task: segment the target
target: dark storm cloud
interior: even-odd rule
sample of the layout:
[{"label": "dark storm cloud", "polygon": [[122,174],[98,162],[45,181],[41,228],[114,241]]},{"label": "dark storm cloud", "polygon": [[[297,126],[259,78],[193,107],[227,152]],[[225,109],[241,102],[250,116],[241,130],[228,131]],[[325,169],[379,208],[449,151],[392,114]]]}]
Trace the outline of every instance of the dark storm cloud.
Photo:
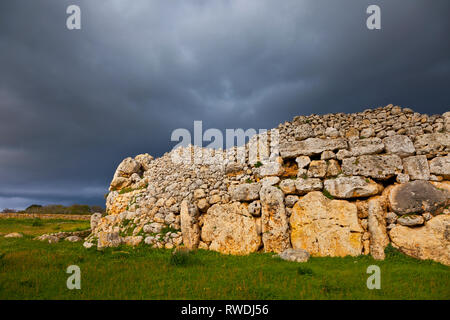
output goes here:
[{"label": "dark storm cloud", "polygon": [[[203,120],[203,128],[270,128],[299,114],[360,111],[366,108],[395,103],[428,114],[445,112],[449,109],[450,45],[448,40],[450,3],[446,0],[424,1],[260,1],[121,1],[101,0],[94,1],[4,0],[0,4],[0,206],[22,207],[32,203],[68,203],[78,202],[101,204],[115,167],[126,156],[146,152],[158,156],[169,150],[175,144],[169,140],[171,132],[178,127],[192,129],[194,120]],[[78,4],[82,11],[82,30],[68,31],[65,26],[66,9],[69,4]],[[369,31],[365,25],[368,4],[380,4],[382,11],[382,31]]]}]

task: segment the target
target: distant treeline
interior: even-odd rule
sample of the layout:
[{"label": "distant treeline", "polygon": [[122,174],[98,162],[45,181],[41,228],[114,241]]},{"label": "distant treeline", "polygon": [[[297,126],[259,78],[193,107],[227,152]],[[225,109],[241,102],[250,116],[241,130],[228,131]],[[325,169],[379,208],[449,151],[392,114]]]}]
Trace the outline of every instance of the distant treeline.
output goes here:
[{"label": "distant treeline", "polygon": [[71,214],[76,215],[91,214],[97,212],[103,213],[105,210],[103,207],[94,205],[95,206],[83,205],[75,204],[70,206],[56,205],[45,205],[45,206],[34,204],[23,210],[18,210],[6,208],[1,212],[6,213],[29,213],[52,214]]}]

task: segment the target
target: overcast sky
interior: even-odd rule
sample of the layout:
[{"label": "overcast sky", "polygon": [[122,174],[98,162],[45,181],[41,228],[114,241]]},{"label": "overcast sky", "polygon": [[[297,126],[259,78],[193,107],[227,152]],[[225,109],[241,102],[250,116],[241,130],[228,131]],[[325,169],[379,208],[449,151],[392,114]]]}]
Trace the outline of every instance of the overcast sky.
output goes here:
[{"label": "overcast sky", "polygon": [[[354,112],[391,103],[429,114],[442,113],[450,109],[450,18],[450,0],[399,1],[269,0],[190,0],[180,1],[118,0],[72,1],[54,0],[0,0],[0,207],[22,208],[34,203],[83,203],[104,205],[103,198],[116,167],[123,158],[146,152],[158,157],[177,144],[170,141],[171,132],[177,128],[193,129],[193,120],[203,120],[203,128],[271,128],[298,115],[335,112]],[[70,31],[66,28],[66,7],[71,4],[80,5],[82,29]],[[366,9],[370,3],[381,6],[381,30],[368,30],[366,26]]]}]

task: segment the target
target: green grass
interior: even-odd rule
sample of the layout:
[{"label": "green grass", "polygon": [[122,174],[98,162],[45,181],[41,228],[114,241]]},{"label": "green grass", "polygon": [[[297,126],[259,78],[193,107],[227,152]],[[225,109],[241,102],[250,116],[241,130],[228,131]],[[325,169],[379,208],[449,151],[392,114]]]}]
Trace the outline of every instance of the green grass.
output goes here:
[{"label": "green grass", "polygon": [[[337,258],[312,258],[306,263],[287,262],[277,258],[272,258],[272,254],[255,253],[248,256],[232,256],[201,250],[173,255],[172,250],[152,249],[145,245],[136,248],[124,247],[112,248],[98,251],[94,248],[84,249],[80,243],[61,242],[54,244],[31,240],[31,235],[20,239],[6,239],[0,236],[0,300],[7,299],[450,299],[450,268],[431,261],[420,261],[404,255],[388,246],[386,261],[375,261],[369,256]],[[81,270],[81,290],[68,290],[66,286],[68,265],[78,265]],[[374,264],[381,268],[381,290],[368,290],[365,283],[370,275],[366,273],[367,267]]]},{"label": "green grass", "polygon": [[[143,246],[134,249],[123,247],[101,251],[93,249],[86,250],[78,243],[61,242],[53,245],[28,239],[0,239],[0,251],[4,254],[0,268],[0,299],[449,299],[450,276],[448,267],[429,261],[419,261],[391,251],[385,261],[375,261],[368,256],[339,258],[311,258],[309,262],[301,264],[274,259],[271,255],[258,253],[247,256],[226,256],[213,252],[200,250],[189,254],[189,257],[174,257],[170,250],[153,249]],[[65,269],[72,264],[80,265],[82,290],[67,290]],[[366,269],[371,263],[381,267],[381,290],[369,290],[366,286]]]},{"label": "green grass", "polygon": [[324,188],[322,192],[324,196],[328,198],[329,199],[333,200],[334,198],[326,188]]},{"label": "green grass", "polygon": [[[138,188],[134,188],[128,187],[124,188],[119,191],[119,194],[123,194],[138,190],[142,190],[147,188],[148,186],[148,184],[145,185],[145,186]],[[107,198],[107,195],[106,196]]]},{"label": "green grass", "polygon": [[170,264],[177,266],[184,266],[190,263],[196,263],[195,259],[192,258],[194,255],[189,252],[190,251],[184,248],[180,248],[182,249],[174,249],[170,258]]},{"label": "green grass", "polygon": [[50,219],[19,219],[9,218],[7,219],[0,219],[0,235],[14,232],[18,232],[24,234],[24,235],[35,236],[41,235],[47,233],[53,233],[63,231],[76,231],[85,230],[90,228],[90,221],[76,220]]},{"label": "green grass", "polygon": [[119,194],[123,194],[131,192],[135,190],[136,189],[134,189],[130,187],[128,187],[121,189],[119,192]]}]

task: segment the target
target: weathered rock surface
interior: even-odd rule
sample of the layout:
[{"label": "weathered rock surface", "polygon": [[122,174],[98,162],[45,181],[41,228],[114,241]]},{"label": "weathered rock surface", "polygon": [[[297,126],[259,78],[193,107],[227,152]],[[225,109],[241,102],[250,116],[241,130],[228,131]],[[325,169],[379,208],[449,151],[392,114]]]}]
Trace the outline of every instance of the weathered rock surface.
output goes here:
[{"label": "weathered rock surface", "polygon": [[[150,169],[151,165],[151,163],[154,159],[152,156],[147,153],[143,154],[141,154],[136,156],[134,160],[137,162],[144,171],[148,171]],[[135,171],[132,173],[136,172],[138,171]]]},{"label": "weathered rock surface", "polygon": [[311,126],[312,125],[306,124],[301,124],[303,125],[299,125],[295,130],[294,135],[296,140],[300,141],[314,136],[314,132]]},{"label": "weathered rock surface", "polygon": [[230,175],[236,175],[243,172],[243,167],[242,163],[239,163],[234,162],[230,163],[227,163],[225,167],[225,174]]},{"label": "weathered rock surface", "polygon": [[282,190],[284,194],[295,194],[296,192],[296,190],[295,181],[291,179],[284,179],[279,185],[280,189]]},{"label": "weathered rock surface", "polygon": [[291,208],[292,208],[299,199],[299,197],[295,195],[288,195],[285,197],[285,201],[286,207]]},{"label": "weathered rock surface", "polygon": [[204,220],[204,224],[201,233],[201,238],[203,242],[210,243],[209,249],[226,254],[233,254],[237,255],[248,254],[257,251],[261,244],[261,238],[258,234],[255,220],[246,209],[245,205],[236,202],[222,205],[217,204],[209,208]]},{"label": "weathered rock surface", "polygon": [[327,161],[327,170],[326,177],[336,177],[342,173],[342,171],[340,165],[338,161],[333,159],[331,159]]},{"label": "weathered rock surface", "polygon": [[302,141],[285,144],[280,146],[280,154],[282,158],[295,158],[301,155],[309,156],[322,153],[324,151],[331,151],[339,149],[343,149],[347,148],[347,144],[346,140],[341,138],[331,139],[311,138]]},{"label": "weathered rock surface", "polygon": [[264,252],[274,252],[279,253],[290,247],[289,232],[289,225],[284,204],[284,196],[281,190],[280,190],[275,187],[269,186],[261,189],[260,195],[262,210],[262,240],[264,244]]},{"label": "weathered rock surface", "polygon": [[190,249],[194,249],[198,247],[198,245],[200,238],[200,229],[198,223],[198,212],[195,206],[190,205],[188,201],[184,200],[181,204],[180,218],[181,224],[181,230],[183,242],[186,248]]},{"label": "weathered rock surface", "polygon": [[327,162],[324,160],[312,160],[310,164],[307,173],[308,177],[317,177],[322,178],[326,176],[327,172]]},{"label": "weathered rock surface", "polygon": [[67,241],[72,242],[78,242],[82,241],[82,238],[81,238],[77,236],[70,236],[64,239]]},{"label": "weathered rock surface", "polygon": [[447,133],[436,133],[424,134],[417,137],[415,141],[414,145],[417,151],[417,154],[432,154],[445,149],[448,153],[450,146],[450,135],[447,131]]},{"label": "weathered rock surface", "polygon": [[23,236],[22,234],[17,232],[12,232],[14,233],[9,233],[4,236],[4,238],[22,238]]},{"label": "weathered rock surface", "polygon": [[383,139],[383,142],[385,146],[386,152],[391,154],[395,154],[402,158],[405,157],[409,156],[414,155],[415,151],[416,151],[414,146],[410,138],[406,136],[402,135],[392,135],[394,136],[390,136]]},{"label": "weathered rock surface", "polygon": [[68,232],[60,232],[49,234],[44,234],[34,238],[34,240],[45,241],[49,242],[50,243],[56,243],[60,241],[60,240],[64,240],[72,242],[77,242],[81,241],[86,237],[89,235],[92,230],[93,229],[89,229],[87,230]]},{"label": "weathered rock surface", "polygon": [[300,178],[295,181],[295,186],[298,194],[301,195],[308,193],[308,192],[321,190],[323,187],[323,183],[320,179],[316,178],[308,178],[306,179]]},{"label": "weathered rock surface", "polygon": [[272,176],[270,177],[266,177],[260,180],[261,186],[270,186],[278,184],[280,182],[280,178],[278,177]]},{"label": "weathered rock surface", "polygon": [[91,230],[95,230],[97,227],[99,223],[101,218],[102,218],[102,214],[100,213],[95,213],[91,215],[90,220],[90,224]]},{"label": "weathered rock surface", "polygon": [[291,242],[294,249],[304,249],[313,256],[333,256],[360,255],[362,251],[362,243],[361,239],[363,231],[358,221],[356,205],[344,200],[331,200],[327,198],[320,192],[310,192],[299,200],[294,206],[292,215],[290,219],[291,229]]},{"label": "weathered rock surface", "polygon": [[284,170],[283,169],[283,165],[278,162],[271,162],[265,164],[260,168],[259,175],[263,177],[270,176],[277,176],[282,174]]},{"label": "weathered rock surface", "polygon": [[403,215],[397,219],[397,223],[404,226],[412,226],[423,225],[425,220],[424,219],[421,215]]},{"label": "weathered rock surface", "polygon": [[386,179],[391,177],[402,172],[403,168],[401,159],[396,155],[361,155],[363,156],[347,158],[342,160],[342,169],[345,175],[358,175],[380,179]]},{"label": "weathered rock surface", "polygon": [[423,154],[418,156],[413,156],[407,157],[403,159],[403,165],[405,173],[409,175],[410,179],[415,180],[430,180],[430,171],[427,159]]},{"label": "weathered rock surface", "polygon": [[[146,233],[160,233],[164,226],[164,224],[159,222],[155,222],[148,224],[144,225],[143,230]],[[183,210],[185,209],[184,207]]]},{"label": "weathered rock surface", "polygon": [[132,181],[130,179],[123,177],[118,176],[113,179],[110,186],[110,190],[119,190],[127,187],[131,185],[132,183]]},{"label": "weathered rock surface", "polygon": [[441,190],[437,188],[432,184],[426,181],[417,180],[403,184],[400,184],[393,187],[389,194],[389,198],[390,206],[394,212],[401,215],[427,212],[438,213],[448,204],[450,197],[449,192],[445,190]]},{"label": "weathered rock surface", "polygon": [[430,166],[430,172],[434,174],[442,176],[446,179],[450,179],[450,156],[445,156],[447,157],[437,157],[431,160],[429,164]]},{"label": "weathered rock surface", "polygon": [[307,156],[300,156],[295,159],[295,160],[297,164],[299,169],[303,168],[310,164],[311,161],[309,157]]},{"label": "weathered rock surface", "polygon": [[86,241],[83,243],[83,247],[87,249],[89,249],[93,247],[94,245],[92,242]]},{"label": "weathered rock surface", "polygon": [[422,260],[431,259],[446,265],[450,265],[450,215],[438,215],[430,220],[422,227],[411,228],[404,226],[398,225],[389,231],[389,235],[393,245],[401,251],[406,254]]},{"label": "weathered rock surface", "polygon": [[46,234],[39,236],[35,238],[35,240],[44,241],[45,241],[51,244],[56,243],[60,241],[60,238],[54,235],[49,234]]},{"label": "weathered rock surface", "polygon": [[374,197],[368,200],[367,204],[368,206],[368,230],[370,234],[370,252],[374,259],[380,260],[384,260],[385,256],[384,251],[385,247],[389,244],[389,239],[387,234],[386,225],[386,209],[387,205],[384,197],[378,196],[379,197]]},{"label": "weathered rock surface", "polygon": [[261,187],[262,186],[258,183],[247,183],[239,185],[235,186],[232,186],[230,191],[232,200],[241,201],[250,201],[255,200],[259,198],[259,194]]},{"label": "weathered rock surface", "polygon": [[358,176],[354,176],[348,177],[343,176],[335,179],[329,179],[325,180],[324,185],[325,189],[334,197],[341,198],[350,198],[365,197],[378,194],[383,190],[383,186],[379,184],[368,178]]},{"label": "weathered rock surface", "polygon": [[261,204],[259,200],[258,200],[251,202],[248,206],[248,212],[253,216],[257,217],[261,215]]},{"label": "weathered rock surface", "polygon": [[277,255],[281,258],[281,259],[289,261],[298,262],[306,262],[310,259],[310,255],[306,250],[300,249],[295,249],[289,248],[291,249],[287,249]]},{"label": "weathered rock surface", "polygon": [[140,168],[140,164],[134,159],[130,157],[129,157],[125,159],[118,165],[117,172],[118,173],[122,176],[127,177],[131,177],[132,174],[135,173],[139,172]]},{"label": "weathered rock surface", "polygon": [[133,184],[133,180],[131,180],[132,174],[140,172],[141,166],[134,158],[128,157],[121,162],[118,167],[114,175],[114,177],[111,183],[110,188],[111,191],[121,189],[129,186]]},{"label": "weathered rock surface", "polygon": [[130,246],[136,246],[140,244],[143,240],[143,237],[141,236],[125,236],[127,237],[123,238],[123,243],[124,243]]},{"label": "weathered rock surface", "polygon": [[387,211],[386,218],[386,223],[389,224],[393,224],[397,221],[398,217],[394,212],[389,211],[388,213]]},{"label": "weathered rock surface", "polygon": [[101,231],[98,235],[98,239],[97,248],[99,249],[107,247],[115,247],[119,246],[122,242],[122,240],[118,232],[105,232]]},{"label": "weathered rock surface", "polygon": [[110,192],[106,200],[106,204],[108,209],[108,213],[114,215],[118,214],[125,211],[128,206],[138,194],[143,192],[143,190],[133,190],[133,191],[121,194],[119,192],[115,191]]},{"label": "weathered rock surface", "polygon": [[368,138],[366,139],[353,139],[349,141],[350,153],[351,151],[352,156],[357,156],[369,154],[376,154],[380,153],[384,150],[385,146],[380,138]]}]

